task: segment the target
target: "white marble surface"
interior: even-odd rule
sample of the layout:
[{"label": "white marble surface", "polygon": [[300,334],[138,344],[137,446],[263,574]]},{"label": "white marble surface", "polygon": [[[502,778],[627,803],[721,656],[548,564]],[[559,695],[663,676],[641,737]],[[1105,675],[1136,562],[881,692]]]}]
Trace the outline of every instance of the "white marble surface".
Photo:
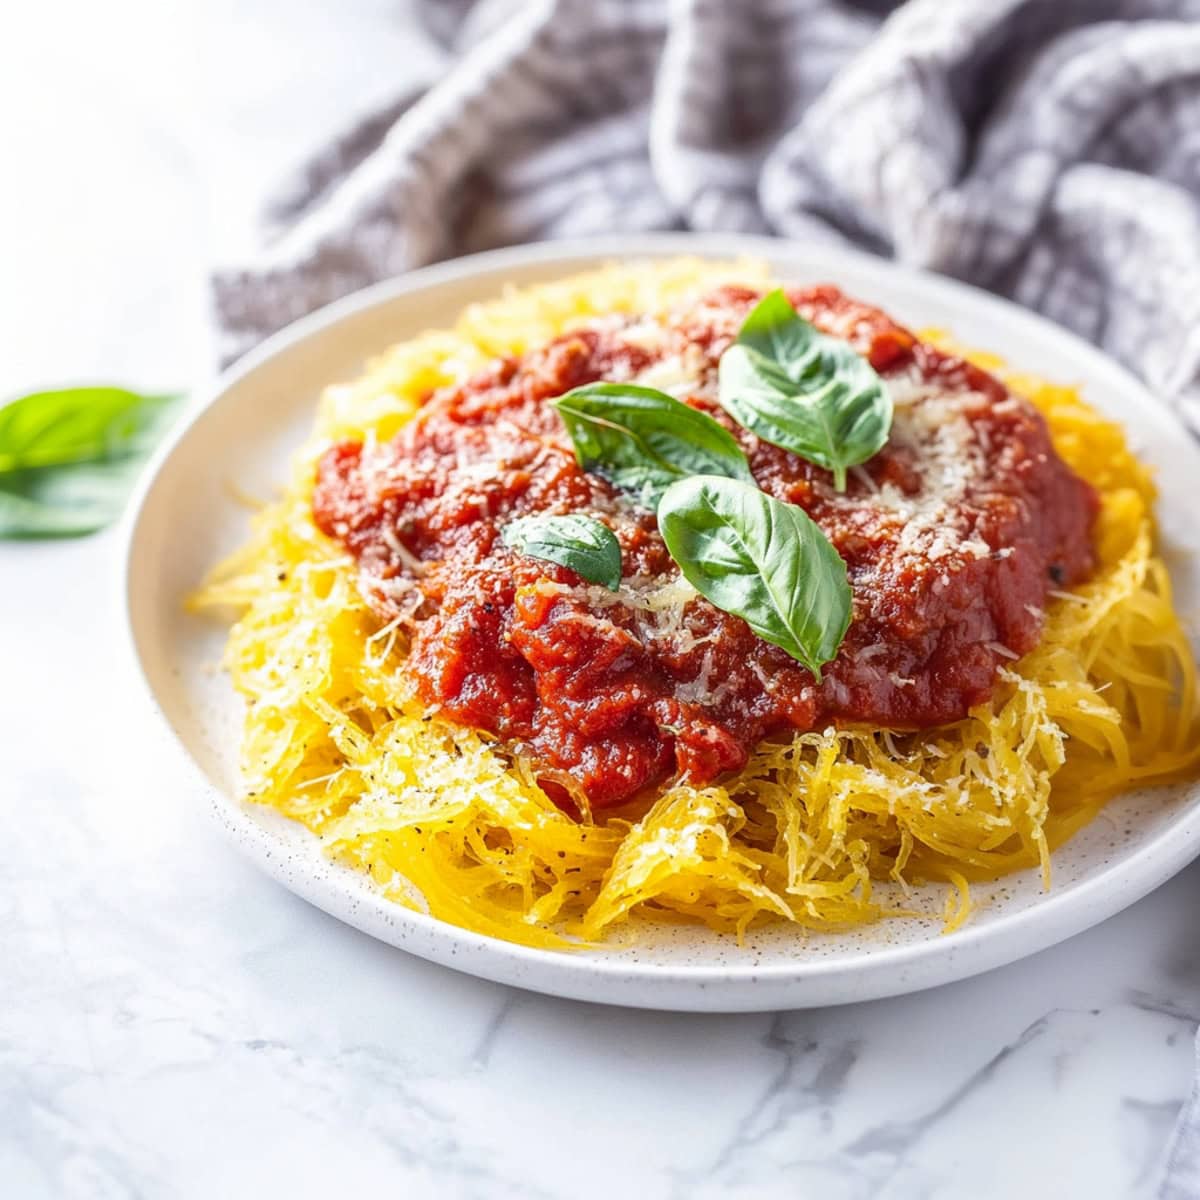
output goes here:
[{"label": "white marble surface", "polygon": [[[410,959],[338,924],[254,872],[177,793],[178,765],[143,740],[115,635],[115,542],[108,534],[73,544],[0,546],[0,740],[6,768],[0,787],[0,1195],[9,1200],[61,1197],[329,1197],[375,1193],[409,1197],[820,1197],[825,1200],[991,1197],[1151,1197],[1169,1129],[1190,1081],[1193,1033],[1200,1015],[1200,865],[1093,932],[1003,971],[922,995],[829,1011],[729,1018],[638,1014],[522,995]],[[158,387],[199,379],[210,354],[201,277],[207,255],[245,235],[239,219],[281,164],[349,107],[377,100],[422,52],[396,37],[388,1],[124,0],[101,5],[45,0],[8,10],[0,50],[0,395],[62,380],[107,377]]]}]

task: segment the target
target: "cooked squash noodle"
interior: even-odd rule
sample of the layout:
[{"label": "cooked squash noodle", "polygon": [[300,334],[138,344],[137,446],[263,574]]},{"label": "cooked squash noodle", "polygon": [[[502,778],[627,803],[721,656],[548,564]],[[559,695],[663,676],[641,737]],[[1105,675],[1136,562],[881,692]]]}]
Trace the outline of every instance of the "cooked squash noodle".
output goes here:
[{"label": "cooked squash noodle", "polygon": [[329,389],[285,496],[256,515],[250,543],[217,569],[194,600],[197,607],[236,613],[224,662],[247,707],[241,759],[246,795],[306,825],[340,861],[363,869],[394,900],[475,931],[535,946],[563,948],[631,936],[644,921],[688,921],[741,936],[754,921],[780,920],[813,930],[841,929],[914,910],[904,897],[916,885],[945,885],[944,928],[957,929],[971,914],[970,884],[1034,866],[1050,886],[1052,851],[1082,828],[1117,791],[1189,775],[1200,765],[1200,713],[1194,656],[1172,605],[1170,578],[1154,547],[1152,480],[1129,450],[1120,428],[1088,407],[1074,390],[1006,370],[991,356],[973,355],[1044,413],[1059,452],[1103,497],[1095,536],[1100,565],[1091,581],[1052,598],[1039,648],[1003,670],[993,699],[956,724],[919,734],[835,727],[764,741],[737,775],[706,787],[670,784],[648,808],[623,810],[595,822],[573,820],[541,789],[532,767],[487,737],[422,710],[405,687],[403,637],[371,615],[358,591],[354,562],[315,529],[310,511],[315,459],[333,437],[391,438],[432,389],[460,380],[498,354],[516,354],[598,314],[665,311],[690,294],[721,282],[768,283],[763,265],[682,261],[606,268],[471,306],[452,331],[431,332],[390,350],[356,383]]}]

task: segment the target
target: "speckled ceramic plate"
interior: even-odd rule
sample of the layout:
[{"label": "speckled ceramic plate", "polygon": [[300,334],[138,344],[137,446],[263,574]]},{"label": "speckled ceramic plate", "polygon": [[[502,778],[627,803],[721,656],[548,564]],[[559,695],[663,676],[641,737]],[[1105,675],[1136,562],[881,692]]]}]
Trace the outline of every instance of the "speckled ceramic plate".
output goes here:
[{"label": "speckled ceramic plate", "polygon": [[[185,613],[183,600],[213,563],[244,540],[248,517],[230,488],[265,496],[286,476],[287,458],[309,427],[323,386],[356,376],[368,356],[429,327],[447,323],[469,302],[496,294],[504,284],[544,281],[614,259],[694,254],[718,259],[746,255],[769,260],[778,276],[797,283],[831,281],[878,304],[910,326],[946,326],[965,343],[993,349],[1021,368],[1082,385],[1088,400],[1128,425],[1138,452],[1160,472],[1163,536],[1183,613],[1200,613],[1200,526],[1194,513],[1200,451],[1140,383],[1085,343],[1028,313],[963,285],[837,249],[750,238],[657,235],[580,243],[541,244],[444,263],[368,290],[297,323],[262,346],[219,382],[211,398],[158,454],[129,517],[123,581],[134,653],[161,721],[190,763],[191,801],[208,806],[245,853],[289,888],[340,919],[409,952],[482,977],[553,994],[639,1007],[717,1011],[767,1010],[857,1001],[915,990],[977,973],[1037,951],[1103,920],[1161,884],[1200,852],[1200,787],[1126,795],[1054,856],[1054,889],[1046,894],[1032,871],[977,890],[978,911],[964,930],[942,936],[938,920],[885,922],[850,935],[804,935],[786,926],[758,931],[745,947],[704,930],[649,931],[635,945],[596,952],[541,952],[476,935],[387,902],[362,875],[328,862],[312,834],[272,812],[237,800],[236,759],[240,706],[226,679],[213,670],[224,637],[221,628]],[[930,912],[941,903],[941,889],[929,889]]]}]

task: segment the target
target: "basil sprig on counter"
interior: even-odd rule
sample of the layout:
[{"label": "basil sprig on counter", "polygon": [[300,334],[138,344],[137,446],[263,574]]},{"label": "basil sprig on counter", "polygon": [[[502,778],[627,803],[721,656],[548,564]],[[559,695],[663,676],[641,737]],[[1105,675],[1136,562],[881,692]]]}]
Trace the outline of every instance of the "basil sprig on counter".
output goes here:
[{"label": "basil sprig on counter", "polygon": [[181,397],[140,394],[116,387],[82,387],[29,394],[0,407],[0,538],[40,538],[74,536],[95,532],[118,516],[131,486],[147,455],[176,414]]},{"label": "basil sprig on counter", "polygon": [[781,289],[769,293],[748,315],[734,344],[723,353],[719,365],[719,399],[723,408],[741,425],[766,441],[797,454],[833,472],[836,490],[845,491],[847,469],[869,459],[887,442],[892,420],[892,401],[885,385],[866,359],[843,340],[823,334],[796,312]]},{"label": "basil sprig on counter", "polygon": [[717,477],[698,477],[673,484],[663,495],[658,510],[658,526],[669,551],[687,580],[716,607],[742,618],[759,637],[778,646],[807,667],[819,682],[821,667],[835,658],[850,621],[852,596],[844,562],[822,531],[800,507],[776,500],[752,485]]},{"label": "basil sprig on counter", "polygon": [[519,553],[566,567],[590,582],[601,585],[615,592],[620,586],[622,567],[620,544],[612,530],[595,519],[577,514],[562,515],[534,515],[516,519],[502,529],[502,538],[505,545]]},{"label": "basil sprig on counter", "polygon": [[647,508],[653,509],[666,488],[676,481],[699,474],[719,475],[754,483],[748,461],[734,437],[713,418],[656,389],[629,384],[605,382],[581,386],[556,399],[555,405],[570,435],[580,467],[603,478]]}]

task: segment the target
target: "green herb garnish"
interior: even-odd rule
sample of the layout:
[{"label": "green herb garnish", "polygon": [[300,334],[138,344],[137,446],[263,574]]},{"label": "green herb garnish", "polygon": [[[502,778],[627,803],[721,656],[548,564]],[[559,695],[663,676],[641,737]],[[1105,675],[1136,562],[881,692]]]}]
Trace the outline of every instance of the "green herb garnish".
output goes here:
[{"label": "green herb garnish", "polygon": [[502,528],[502,538],[505,545],[519,553],[566,567],[590,582],[601,585],[614,592],[619,589],[621,577],[621,550],[616,536],[607,526],[592,518],[576,514],[562,515],[533,515],[517,519]]},{"label": "green herb garnish", "polygon": [[106,526],[119,514],[138,471],[176,413],[180,396],[147,396],[113,387],[85,387],[31,394],[0,407],[0,538],[39,538],[83,535]]},{"label": "green herb garnish", "polygon": [[807,667],[819,681],[821,667],[835,658],[851,619],[852,599],[845,563],[820,529],[801,508],[773,499],[754,486],[734,480],[710,476],[690,479],[672,485],[663,495],[658,510],[658,526],[669,551],[687,580],[717,608],[744,619],[756,635],[778,646]]},{"label": "green herb garnish", "polygon": [[734,437],[714,419],[658,390],[622,383],[597,383],[573,389],[554,402],[569,432],[580,467],[603,478],[647,508],[653,509],[666,488],[678,480],[699,474],[720,475],[753,483],[748,461]]},{"label": "green herb garnish", "polygon": [[847,468],[870,459],[887,442],[892,420],[892,402],[886,387],[867,360],[844,341],[823,334],[796,312],[781,289],[770,293],[749,313],[734,344],[722,355],[719,366],[719,399],[723,408],[744,427],[766,441],[797,454],[833,472],[835,488],[845,490]]}]

